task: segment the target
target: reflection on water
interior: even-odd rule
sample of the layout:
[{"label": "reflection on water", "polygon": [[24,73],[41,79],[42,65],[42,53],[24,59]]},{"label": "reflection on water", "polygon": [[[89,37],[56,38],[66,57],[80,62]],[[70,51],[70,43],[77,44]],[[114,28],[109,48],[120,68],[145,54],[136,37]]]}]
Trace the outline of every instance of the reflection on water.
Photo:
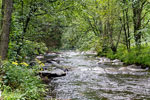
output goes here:
[{"label": "reflection on water", "polygon": [[68,72],[66,76],[53,79],[49,84],[49,87],[50,91],[48,95],[55,98],[63,100],[67,99],[76,100],[150,100],[150,76],[148,72],[131,72],[126,74],[116,73],[115,74],[111,73],[105,73],[105,68],[113,67],[115,68],[117,67],[113,66],[100,65],[99,66],[97,58],[88,54],[88,56],[82,53],[77,52],[73,52],[69,51],[71,52],[62,52],[61,56],[59,57],[64,59],[60,63],[65,66],[69,66],[73,69],[72,70]]}]

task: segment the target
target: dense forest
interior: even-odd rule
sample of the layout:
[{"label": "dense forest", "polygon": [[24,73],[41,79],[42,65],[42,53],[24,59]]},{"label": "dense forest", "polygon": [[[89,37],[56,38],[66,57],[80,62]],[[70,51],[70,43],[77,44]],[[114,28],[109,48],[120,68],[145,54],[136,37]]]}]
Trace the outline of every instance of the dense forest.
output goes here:
[{"label": "dense forest", "polygon": [[68,50],[89,51],[96,52],[98,56],[103,56],[112,59],[118,59],[127,64],[133,64],[140,65],[144,68],[150,67],[150,28],[149,30],[150,24],[150,1],[148,0],[0,0],[0,12],[0,63],[0,90],[2,91],[2,95],[1,99],[8,100],[42,100],[46,91],[45,87],[37,73],[44,65],[42,62],[36,59],[36,63],[34,66],[30,63],[39,55],[43,55],[50,52],[58,52],[61,50]]}]

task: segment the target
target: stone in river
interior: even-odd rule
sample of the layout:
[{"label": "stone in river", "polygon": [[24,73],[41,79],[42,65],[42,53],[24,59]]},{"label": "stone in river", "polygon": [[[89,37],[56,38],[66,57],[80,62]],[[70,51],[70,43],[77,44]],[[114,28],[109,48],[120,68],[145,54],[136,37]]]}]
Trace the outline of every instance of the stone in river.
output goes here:
[{"label": "stone in river", "polygon": [[65,74],[67,73],[60,69],[56,69],[51,71],[44,70],[46,71],[41,71],[38,73],[42,76],[46,76],[50,78],[53,77],[59,77],[67,75]]},{"label": "stone in river", "polygon": [[40,60],[44,59],[44,56],[40,55],[41,56],[37,56],[36,59]]},{"label": "stone in river", "polygon": [[49,53],[45,55],[45,58],[48,59],[52,59],[58,56],[58,54],[54,53]]}]

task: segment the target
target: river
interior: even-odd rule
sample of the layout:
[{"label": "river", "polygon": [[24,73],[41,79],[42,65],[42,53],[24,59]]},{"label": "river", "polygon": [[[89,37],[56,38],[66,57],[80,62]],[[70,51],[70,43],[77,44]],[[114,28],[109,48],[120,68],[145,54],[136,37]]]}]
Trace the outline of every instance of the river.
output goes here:
[{"label": "river", "polygon": [[111,72],[111,71],[107,73],[102,69],[110,68],[114,68],[123,67],[121,66],[115,66],[100,64],[98,63],[99,59],[92,54],[88,53],[84,53],[69,51],[65,52],[61,52],[58,58],[59,59],[61,59],[60,64],[63,66],[68,66],[72,69],[71,70],[67,72],[67,75],[62,77],[53,78],[49,84],[49,88],[48,97],[51,97],[56,98],[62,100],[150,100],[150,73],[148,72],[135,72],[123,73]]}]

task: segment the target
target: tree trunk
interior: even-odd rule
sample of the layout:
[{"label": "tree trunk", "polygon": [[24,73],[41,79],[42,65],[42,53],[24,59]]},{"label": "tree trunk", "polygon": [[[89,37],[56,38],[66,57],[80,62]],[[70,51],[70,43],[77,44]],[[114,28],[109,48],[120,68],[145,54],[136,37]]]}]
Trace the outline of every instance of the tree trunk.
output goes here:
[{"label": "tree trunk", "polygon": [[139,0],[135,1],[133,0],[131,1],[135,3],[132,4],[133,12],[133,19],[134,29],[134,33],[135,43],[137,47],[140,47],[141,43],[142,33],[138,31],[141,29],[142,18],[142,14],[145,3],[146,5],[147,0]]},{"label": "tree trunk", "polygon": [[1,23],[1,27],[2,29],[3,22],[4,12],[5,0],[2,0],[2,8],[1,12],[2,16]]},{"label": "tree trunk", "polygon": [[7,58],[8,46],[9,40],[9,36],[11,24],[11,20],[12,10],[13,4],[13,0],[5,0],[4,9],[4,15],[3,20],[2,31],[1,35],[0,48],[0,55],[2,60],[5,60]]},{"label": "tree trunk", "polygon": [[141,42],[141,32],[139,32],[139,31],[141,27],[141,11],[142,13],[141,9],[135,8],[133,8],[133,15],[134,29],[134,35],[136,46],[140,46]]}]

